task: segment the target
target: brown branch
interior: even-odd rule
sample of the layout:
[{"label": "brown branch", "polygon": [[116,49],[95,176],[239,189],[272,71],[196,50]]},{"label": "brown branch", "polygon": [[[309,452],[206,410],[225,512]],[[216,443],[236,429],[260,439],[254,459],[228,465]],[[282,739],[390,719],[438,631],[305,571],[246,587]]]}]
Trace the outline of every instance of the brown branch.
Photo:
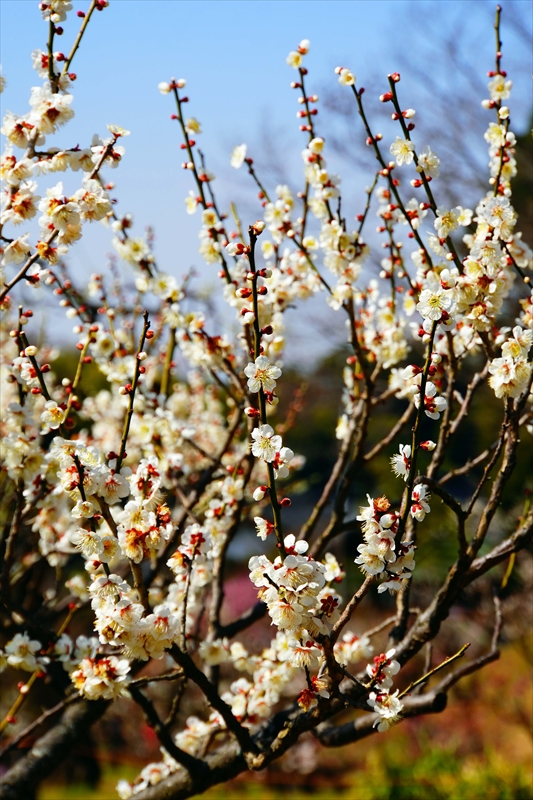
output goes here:
[{"label": "brown branch", "polygon": [[483,543],[493,517],[499,505],[504,488],[512,473],[516,464],[518,442],[519,444],[518,409],[513,409],[513,400],[508,400],[499,442],[492,459],[486,467],[481,480],[468,506],[467,513],[470,514],[481,487],[487,479],[491,469],[498,459],[503,448],[503,459],[497,477],[493,483],[489,498],[484,507],[474,536],[468,548],[469,556],[473,558]]},{"label": "brown branch", "polygon": [[473,397],[478,387],[482,385],[488,373],[489,364],[487,362],[482,371],[476,373],[467,388],[466,393],[456,417],[451,423],[450,428],[450,436],[453,436],[456,432],[463,419],[468,413]]},{"label": "brown branch", "polygon": [[460,503],[441,486],[438,481],[433,480],[427,476],[418,476],[415,480],[415,484],[423,483],[426,484],[433,494],[437,495],[453,512],[457,518],[457,532],[460,550],[460,554],[464,554],[467,548],[467,544],[465,532],[465,524],[469,515],[468,511],[463,509]]},{"label": "brown branch", "polygon": [[509,537],[495,546],[489,553],[473,561],[467,574],[467,582],[469,583],[481,576],[498,564],[504,561],[513,553],[515,553],[524,548],[533,540],[533,510],[531,510],[525,518],[518,529]]},{"label": "brown branch", "polygon": [[461,467],[451,470],[438,480],[441,486],[448,482],[454,478],[466,474],[484,461],[496,448],[498,444],[498,440],[476,457],[468,461]]},{"label": "brown branch", "polygon": [[24,505],[24,499],[23,495],[24,485],[24,481],[20,478],[17,484],[17,494],[15,511],[9,527],[9,533],[5,542],[5,548],[2,561],[2,567],[0,575],[0,590],[2,595],[6,595],[9,587],[11,566],[14,557],[16,540],[19,535]]},{"label": "brown branch", "polygon": [[179,712],[181,701],[187,685],[187,680],[185,676],[183,676],[183,680],[181,680],[177,687],[174,695],[172,699],[171,706],[164,723],[166,726],[173,725],[176,717]]},{"label": "brown branch", "polygon": [[414,404],[411,402],[407,408],[399,419],[394,425],[389,433],[377,444],[369,452],[364,455],[363,460],[364,462],[368,462],[381,452],[382,449],[391,443],[411,417],[415,408]]},{"label": "brown branch", "polygon": [[232,712],[231,708],[218,694],[217,690],[210,682],[206,676],[196,665],[190,656],[174,645],[169,652],[178,665],[182,668],[184,672],[201,690],[210,704],[222,717],[228,729],[235,737],[241,746],[242,754],[246,755],[258,752],[247,728],[242,726]]},{"label": "brown branch", "polygon": [[316,558],[324,549],[326,545],[330,541],[342,531],[345,513],[345,505],[352,483],[356,476],[363,458],[363,449],[367,434],[371,408],[371,394],[367,394],[363,399],[362,413],[358,419],[358,423],[351,461],[345,472],[340,484],[330,521],[327,526],[314,543],[309,554]]},{"label": "brown branch", "polygon": [[250,480],[255,461],[253,455],[249,452],[244,460],[242,496],[236,505],[222,545],[218,556],[214,559],[214,563],[211,584],[212,595],[209,616],[209,624],[208,641],[220,636],[220,614],[224,597],[223,583],[226,558],[228,549],[240,525],[243,511],[246,501],[245,490]]},{"label": "brown branch", "polygon": [[125,416],[121,440],[118,457],[116,463],[116,472],[119,473],[126,453],[126,445],[134,409],[135,394],[138,386],[141,373],[141,362],[138,357],[143,350],[150,324],[149,316],[146,310],[143,315],[143,327],[138,346],[136,355],[133,382],[129,388],[128,395],[129,400],[127,412]]},{"label": "brown branch", "polygon": [[487,664],[499,659],[500,654],[499,647],[499,641],[503,622],[501,602],[498,596],[494,593],[495,617],[495,621],[491,643],[490,651],[459,668],[446,677],[435,689],[436,692],[444,691],[446,692],[462,678],[482,668]]},{"label": "brown branch", "polygon": [[[315,736],[322,745],[328,747],[339,747],[364,738],[378,732],[374,725],[379,716],[374,713],[369,713],[351,722],[338,726],[325,726],[317,728]],[[406,698],[403,704],[402,719],[430,713],[441,713],[447,706],[447,697],[445,693],[432,692],[430,693]]]},{"label": "brown branch", "polygon": [[177,680],[184,677],[183,669],[175,669],[168,672],[153,676],[144,676],[135,680],[130,682],[129,686],[140,687],[154,682],[171,681]]},{"label": "brown branch", "polygon": [[349,435],[343,441],[335,464],[320,497],[308,519],[301,528],[298,537],[300,539],[306,539],[314,530],[325,508],[330,500],[336,485],[342,473],[346,467],[350,454],[356,429],[355,421],[352,419],[352,429]]},{"label": "brown branch", "polygon": [[[394,622],[396,621],[396,615],[392,615],[394,616],[389,617],[379,624],[371,629],[364,632],[361,636],[365,636],[370,637],[377,634],[385,629]],[[419,608],[411,608],[407,611],[409,615],[415,615],[417,616],[421,613]]]},{"label": "brown branch", "polygon": [[[516,462],[516,452],[518,444],[518,419],[521,407],[513,408],[512,403],[508,402],[506,412],[507,423],[505,435],[501,437],[505,441],[502,465],[478,524],[476,532],[466,552],[460,555],[449,571],[445,581],[427,608],[420,616],[409,632],[398,645],[396,658],[402,665],[410,660],[426,642],[435,637],[460,591],[493,565],[504,559],[510,553],[500,550],[495,558],[479,562],[476,569],[471,569],[472,562],[483,542],[495,513],[499,505],[504,488],[512,473]],[[511,552],[521,548],[531,537],[533,525],[532,515],[529,513],[519,532],[515,532]]]},{"label": "brown branch", "polygon": [[445,396],[447,403],[443,413],[436,447],[432,455],[431,461],[427,471],[428,477],[432,478],[436,473],[444,458],[446,449],[450,436],[452,406],[452,402],[454,394],[454,389],[457,373],[458,365],[454,350],[452,334],[448,331],[446,334],[448,352],[447,385]]},{"label": "brown branch", "polygon": [[199,774],[203,768],[202,761],[184,751],[175,744],[167,728],[160,719],[151,701],[142,693],[138,687],[130,684],[129,691],[133,699],[142,709],[148,723],[169,755],[191,773],[191,775]]},{"label": "brown branch", "polygon": [[338,620],[333,627],[329,637],[328,637],[332,644],[336,642],[342,630],[349,621],[353,612],[368,592],[370,588],[375,581],[375,576],[368,575],[359,589],[353,596],[349,602]]},{"label": "brown branch", "polygon": [[219,636],[224,637],[231,638],[264,617],[268,608],[265,603],[261,601],[259,601],[234,621],[219,628]]},{"label": "brown branch", "polygon": [[44,712],[30,724],[15,736],[9,740],[7,744],[0,750],[0,760],[12,749],[31,734],[34,730],[42,725],[45,721],[59,712],[69,704],[81,701],[82,697],[76,694],[61,701],[51,708]]},{"label": "brown branch", "polygon": [[63,77],[68,71],[85,32],[86,28],[97,5],[97,0],[92,0],[91,4],[84,17],[79,31],[69,54],[65,61],[63,69],[61,73]]},{"label": "brown branch", "polygon": [[86,737],[89,727],[101,717],[110,703],[104,700],[88,701],[84,700],[67,708],[61,720],[35,743],[30,751],[21,758],[0,780],[0,800],[18,800],[32,796],[34,787],[52,773],[60,762],[65,759],[77,741]]},{"label": "brown branch", "polygon": [[400,693],[399,698],[403,698],[405,696],[410,694],[411,690],[426,682],[434,674],[448,666],[449,664],[462,657],[466,651],[471,645],[471,643],[467,643],[461,647],[459,651],[452,656],[446,659],[436,667],[428,671],[418,679],[410,683],[407,688]]}]

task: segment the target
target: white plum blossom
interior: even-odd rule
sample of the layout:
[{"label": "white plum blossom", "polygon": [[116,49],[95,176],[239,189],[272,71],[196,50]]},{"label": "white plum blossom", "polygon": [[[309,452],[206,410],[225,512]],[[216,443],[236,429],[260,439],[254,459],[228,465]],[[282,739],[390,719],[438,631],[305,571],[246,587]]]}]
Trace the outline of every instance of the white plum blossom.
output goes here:
[{"label": "white plum blossom", "polygon": [[231,660],[231,654],[228,640],[225,638],[223,639],[219,639],[209,642],[204,640],[200,645],[199,650],[200,655],[205,664],[213,666],[225,663]]},{"label": "white plum blossom", "polygon": [[429,504],[430,495],[427,486],[424,484],[419,484],[412,490],[411,501],[411,506],[410,510],[411,516],[419,522],[423,521],[425,517],[431,510]]},{"label": "white plum blossom", "polygon": [[453,313],[456,305],[454,288],[455,282],[455,276],[451,275],[449,270],[445,269],[439,275],[432,270],[427,273],[423,288],[416,308],[423,317],[432,321],[447,321]]},{"label": "white plum blossom", "polygon": [[32,640],[27,633],[17,633],[5,646],[5,652],[7,656],[7,663],[11,666],[18,669],[22,669],[29,672],[33,672],[37,668],[38,663],[36,654],[41,650],[42,646],[38,640]]},{"label": "white plum blossom", "polygon": [[62,425],[65,420],[65,409],[61,408],[55,401],[51,400],[45,403],[45,410],[41,415],[41,420],[47,429],[56,430]]},{"label": "white plum blossom", "polygon": [[506,80],[504,76],[500,74],[496,74],[488,84],[491,100],[498,102],[502,100],[507,99],[510,95],[513,84],[512,80]]},{"label": "white plum blossom", "polygon": [[368,636],[358,636],[352,633],[346,632],[342,637],[341,641],[336,643],[334,647],[335,658],[341,665],[346,666],[350,663],[355,663],[364,659],[368,659],[372,655],[373,649]]},{"label": "white plum blossom", "polygon": [[399,453],[392,456],[390,460],[393,472],[397,477],[401,477],[406,481],[408,478],[411,461],[411,445],[399,445]]},{"label": "white plum blossom", "polygon": [[247,144],[242,144],[237,146],[233,149],[230,161],[230,165],[235,169],[239,169],[242,165],[246,157],[247,149]]},{"label": "white plum blossom", "polygon": [[373,541],[367,544],[362,544],[357,547],[358,552],[360,553],[359,557],[355,559],[355,563],[360,565],[362,571],[369,575],[377,575],[385,569],[385,561],[384,556],[379,547],[379,541],[377,536]]},{"label": "white plum blossom", "polygon": [[390,147],[390,151],[393,156],[395,156],[398,166],[402,166],[404,164],[412,164],[414,157],[414,145],[412,141],[404,139],[398,136],[395,141]]},{"label": "white plum blossom", "polygon": [[348,69],[344,67],[338,67],[335,71],[338,75],[338,81],[340,85],[347,86],[352,86],[356,83],[356,78],[354,74]]},{"label": "white plum blossom", "polygon": [[44,20],[50,20],[55,24],[66,20],[67,12],[72,11],[72,3],[68,0],[47,0],[47,2],[40,4],[40,9]]},{"label": "white plum blossom", "polygon": [[256,529],[258,537],[264,541],[265,541],[267,537],[274,529],[274,525],[267,520],[261,517],[257,516],[253,518]]},{"label": "white plum blossom", "polygon": [[429,146],[425,146],[427,147],[418,154],[418,164],[416,168],[417,172],[424,172],[427,177],[434,178],[438,178],[440,170],[440,160],[436,154],[431,150]]},{"label": "white plum blossom", "polygon": [[459,225],[459,219],[462,209],[456,208],[450,210],[440,206],[437,210],[437,216],[434,221],[434,226],[440,239],[446,239],[450,234],[456,230]]},{"label": "white plum blossom", "polygon": [[324,576],[327,583],[333,581],[338,582],[342,581],[346,574],[342,568],[334,554],[329,552],[325,554],[323,562],[326,568]]},{"label": "white plum blossom", "polygon": [[309,669],[314,669],[318,668],[322,655],[322,651],[314,642],[310,640],[304,643],[300,642],[295,639],[290,639],[288,643],[290,656],[289,657],[291,665],[295,667],[306,667]]},{"label": "white plum blossom", "polygon": [[259,356],[254,363],[249,363],[245,369],[244,373],[248,379],[247,385],[250,392],[257,393],[261,389],[266,392],[272,392],[275,388],[277,379],[281,376],[282,372],[280,368],[270,363],[269,359],[265,356]]},{"label": "white plum blossom", "polygon": [[31,248],[29,244],[29,233],[27,233],[22,236],[15,239],[6,246],[3,252],[2,265],[6,265],[11,263],[16,264],[20,263],[29,257]]},{"label": "white plum blossom", "polygon": [[[440,418],[440,414],[443,412],[447,405],[447,401],[444,397],[437,395],[437,389],[434,383],[430,381],[427,381],[425,387],[425,394],[423,407],[425,415],[432,419],[436,420]],[[413,394],[415,405],[418,408],[420,404],[420,392]]]},{"label": "white plum blossom", "polygon": [[267,423],[252,431],[252,436],[253,442],[251,450],[253,455],[264,460],[265,462],[270,463],[274,461],[277,453],[281,452],[282,446],[282,437],[274,433],[274,429]]},{"label": "white plum blossom", "polygon": [[129,673],[131,668],[128,659],[119,659],[114,656],[93,659],[89,658],[83,658],[78,669],[71,674],[71,680],[78,692],[90,700],[103,699],[112,700],[128,695],[127,688],[130,681]]},{"label": "white plum blossom", "polygon": [[393,682],[392,677],[398,673],[400,669],[400,664],[394,658],[396,650],[393,648],[386,652],[374,657],[373,661],[373,665],[367,665],[366,669],[367,675],[383,689],[387,689],[391,687]]},{"label": "white plum blossom", "polygon": [[301,66],[303,62],[303,58],[301,53],[297,51],[290,51],[286,59],[286,63],[292,68],[297,69]]},{"label": "white plum blossom", "polygon": [[286,478],[289,474],[289,464],[294,458],[294,453],[289,447],[281,447],[281,449],[277,452],[275,457],[271,462],[274,469],[274,474],[275,478]]},{"label": "white plum blossom", "polygon": [[379,716],[374,725],[379,732],[384,732],[400,721],[403,705],[398,697],[398,689],[391,695],[387,692],[380,691],[379,693],[371,692],[369,695],[368,703]]},{"label": "white plum blossom", "polygon": [[502,346],[502,357],[493,359],[489,366],[489,384],[498,398],[513,397],[518,397],[529,384],[533,366],[528,359],[528,354],[533,342],[533,330],[523,330],[519,325],[512,330],[513,336],[505,341]]}]

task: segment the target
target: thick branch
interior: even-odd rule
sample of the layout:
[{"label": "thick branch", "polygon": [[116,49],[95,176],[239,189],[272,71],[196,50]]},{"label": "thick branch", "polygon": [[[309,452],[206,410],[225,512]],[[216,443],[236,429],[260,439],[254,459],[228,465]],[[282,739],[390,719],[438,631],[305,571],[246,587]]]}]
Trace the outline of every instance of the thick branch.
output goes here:
[{"label": "thick branch", "polygon": [[176,746],[166,726],[160,719],[151,701],[142,693],[138,687],[130,686],[129,690],[133,699],[142,709],[148,723],[155,733],[163,746],[167,751],[171,757],[188,770],[192,774],[196,774],[202,771],[202,762]]},{"label": "thick branch", "polygon": [[65,759],[73,745],[80,739],[86,737],[89,727],[104,714],[109,704],[106,700],[84,701],[68,708],[59,723],[37,741],[29,752],[24,756],[5,774],[0,782],[0,800],[20,800],[31,795],[33,788],[52,773],[59,763]]},{"label": "thick branch", "polygon": [[[315,735],[322,745],[329,747],[338,747],[364,738],[377,732],[374,724],[379,715],[372,713],[360,717],[353,721],[340,726],[326,726],[318,728]],[[411,697],[405,699],[402,717],[406,718],[431,713],[440,713],[446,708],[447,700],[446,694],[442,692],[430,692],[432,693]]]}]

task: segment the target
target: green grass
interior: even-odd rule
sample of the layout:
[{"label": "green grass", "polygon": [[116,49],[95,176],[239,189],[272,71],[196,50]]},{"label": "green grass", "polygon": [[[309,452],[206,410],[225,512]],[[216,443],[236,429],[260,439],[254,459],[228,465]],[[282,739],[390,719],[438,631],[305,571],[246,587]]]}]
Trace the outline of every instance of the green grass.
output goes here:
[{"label": "green grass", "polygon": [[[399,743],[369,752],[363,768],[345,776],[344,782],[349,785],[345,789],[322,787],[313,790],[313,777],[309,776],[307,786],[294,787],[264,783],[260,776],[246,776],[246,779],[223,786],[214,787],[202,796],[205,800],[279,800],[286,798],[293,800],[330,800],[334,795],[337,800],[531,800],[533,789],[530,769],[525,765],[511,764],[496,752],[488,752],[482,757],[477,756],[461,758],[450,750],[431,749],[431,742],[426,742],[422,755],[413,762],[405,756],[404,747]],[[81,786],[66,787],[55,785],[43,786],[37,800],[116,800],[115,786],[120,777],[135,777],[135,768],[104,767],[102,782],[96,790]],[[276,781],[276,775],[269,775],[268,780]]]}]

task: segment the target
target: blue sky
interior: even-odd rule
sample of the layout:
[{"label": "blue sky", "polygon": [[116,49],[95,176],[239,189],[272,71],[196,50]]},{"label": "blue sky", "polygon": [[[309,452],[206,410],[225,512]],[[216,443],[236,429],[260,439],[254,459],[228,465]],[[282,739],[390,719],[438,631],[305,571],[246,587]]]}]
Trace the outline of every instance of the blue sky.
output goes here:
[{"label": "blue sky", "polygon": [[[363,85],[378,72],[383,75],[383,85],[368,87],[378,94],[386,89],[386,74],[398,69],[398,54],[407,50],[414,62],[423,39],[427,54],[427,32],[419,22],[427,15],[443,29],[456,31],[460,47],[483,76],[494,60],[492,17],[495,4],[486,0],[343,0],[304,0],[216,0],[111,0],[110,7],[94,15],[73,66],[78,78],[73,87],[75,119],[47,143],[56,146],[88,145],[93,132],[106,135],[106,123],[113,122],[131,130],[122,164],[107,177],[115,181],[119,212],[132,211],[139,231],[148,223],[156,226],[157,254],[163,268],[179,276],[194,262],[204,274],[207,269],[196,254],[198,219],[185,215],[183,199],[191,185],[190,176],[180,169],[177,123],[171,123],[172,101],[158,93],[157,84],[172,77],[186,77],[190,101],[189,111],[203,123],[202,143],[210,166],[220,179],[214,185],[224,204],[235,189],[242,194],[242,177],[228,167],[229,155],[234,144],[259,142],[262,129],[267,131],[273,149],[291,150],[298,166],[301,136],[298,132],[296,93],[288,87],[295,74],[285,63],[286,54],[304,37],[311,39],[311,51],[305,63],[310,69],[309,86],[321,90],[327,82],[337,85],[333,69],[338,63],[351,67]],[[31,66],[30,52],[35,48],[45,49],[47,30],[35,0],[0,0],[1,60],[7,87],[1,98],[2,112],[26,113],[30,87],[40,82]],[[504,0],[504,57],[515,63],[515,126],[525,126],[530,108],[530,53],[511,28],[506,28]],[[73,264],[102,270],[104,253],[109,249],[109,233],[100,227],[73,249]],[[71,11],[57,45],[67,52],[80,22]],[[402,90],[408,106],[410,95],[416,97],[416,79],[402,68]],[[512,3],[530,26],[532,4],[527,0]],[[454,86],[452,63],[441,75],[443,84]],[[75,10],[88,8],[87,0],[73,3]]]}]

